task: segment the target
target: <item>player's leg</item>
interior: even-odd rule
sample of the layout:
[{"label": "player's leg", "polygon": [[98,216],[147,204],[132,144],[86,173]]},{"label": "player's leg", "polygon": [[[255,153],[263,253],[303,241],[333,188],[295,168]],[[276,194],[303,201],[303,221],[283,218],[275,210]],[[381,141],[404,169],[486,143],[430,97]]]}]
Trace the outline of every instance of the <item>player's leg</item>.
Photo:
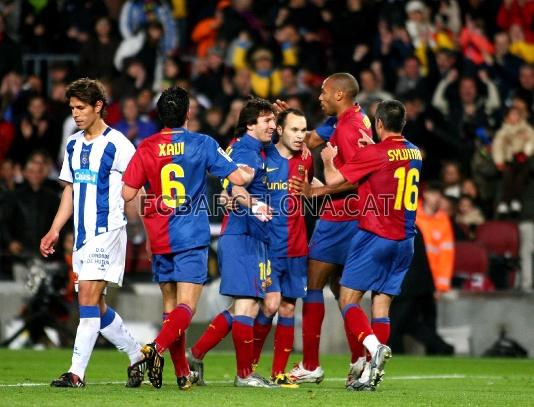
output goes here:
[{"label": "player's leg", "polygon": [[274,344],[273,361],[271,375],[271,379],[275,383],[287,388],[298,388],[298,384],[294,382],[292,378],[286,372],[286,368],[289,357],[293,349],[294,339],[295,308],[296,298],[283,297],[278,310],[278,319],[274,339]]},{"label": "player's leg", "polygon": [[79,282],[78,297],[80,320],[77,329],[72,357],[71,365],[67,372],[63,374],[57,379],[51,382],[51,386],[56,387],[81,387],[85,386],[84,378],[86,369],[100,330],[100,317],[99,302],[107,282],[102,280],[84,280]]},{"label": "player's leg", "polygon": [[390,325],[389,310],[393,297],[386,294],[381,294],[376,292],[372,292],[372,313],[371,326],[380,343],[387,344],[389,340],[391,328]]},{"label": "player's leg", "polygon": [[268,277],[270,280],[270,285],[266,288],[266,292],[257,317],[254,324],[254,349],[253,364],[258,364],[262,349],[266,338],[271,330],[273,318],[278,310],[282,299],[281,290],[281,281],[284,274],[287,270],[286,262],[286,258],[271,257],[270,262],[270,273]]},{"label": "player's leg", "polygon": [[[136,387],[140,386],[144,378],[144,372],[146,368],[145,358],[141,351],[141,346],[132,336],[124,324],[120,315],[105,303],[105,295],[102,295],[99,303],[101,319],[100,329],[100,333],[120,351],[124,352],[129,356],[130,363],[127,369],[127,387]],[[126,253],[126,243],[127,239],[125,227],[117,230],[100,235],[94,239],[96,244],[99,240],[106,240],[95,247],[100,246],[100,252],[108,255],[109,262],[105,276],[106,281],[114,283],[121,284],[123,278]]]},{"label": "player's leg", "polygon": [[254,322],[254,339],[253,362],[254,365],[259,364],[260,355],[267,337],[271,329],[273,320],[281,301],[281,293],[276,291],[266,293],[257,316]]}]

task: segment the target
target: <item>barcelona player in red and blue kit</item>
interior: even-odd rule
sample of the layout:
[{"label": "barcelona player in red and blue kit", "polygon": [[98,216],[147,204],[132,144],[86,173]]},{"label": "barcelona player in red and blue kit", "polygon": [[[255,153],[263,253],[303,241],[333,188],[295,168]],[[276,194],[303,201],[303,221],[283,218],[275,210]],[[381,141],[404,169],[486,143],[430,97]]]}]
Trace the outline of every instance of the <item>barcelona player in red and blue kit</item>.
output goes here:
[{"label": "barcelona player in red and blue kit", "polygon": [[219,177],[226,177],[235,184],[242,185],[250,181],[251,176],[233,162],[210,136],[191,132],[185,127],[188,115],[189,99],[186,91],[178,87],[165,90],[157,102],[158,114],[165,128],[142,142],[130,162],[123,176],[123,196],[126,201],[134,200],[140,189],[146,186],[147,195],[141,210],[151,249],[154,280],[159,283],[163,297],[164,313],[163,326],[153,344],[146,345],[142,350],[148,360],[148,375],[153,386],[159,388],[162,384],[163,359],[161,355],[166,349],[170,350],[179,387],[186,390],[196,378],[190,374],[185,354],[185,332],[190,322],[207,276],[207,254],[210,237],[206,198],[206,173],[209,172]]},{"label": "barcelona player in red and blue kit", "polygon": [[[303,359],[289,372],[293,379],[299,383],[310,382],[318,383],[323,380],[324,372],[319,363],[319,351],[321,328],[325,312],[323,290],[334,274],[339,275],[345,263],[351,239],[358,229],[356,187],[348,182],[334,188],[325,186],[320,194],[329,193],[325,200],[320,218],[317,223],[309,244],[308,289],[303,306],[302,332],[303,336]],[[354,101],[359,89],[356,79],[348,73],[337,73],[328,77],[323,83],[319,99],[324,113],[332,117],[322,126],[311,132],[306,142],[310,150],[328,141],[339,148],[336,158],[336,165],[340,166],[347,162],[360,150],[359,141],[363,135],[371,136],[371,123],[364,111]],[[353,364],[364,352],[357,342],[350,340]]]},{"label": "barcelona player in red and blue kit", "polygon": [[288,359],[293,346],[294,336],[294,316],[296,299],[306,297],[307,279],[307,258],[308,250],[306,225],[300,196],[291,193],[288,181],[294,176],[300,178],[308,177],[308,183],[313,179],[313,161],[311,155],[303,159],[302,148],[307,128],[305,116],[300,110],[289,109],[279,113],[277,120],[278,143],[265,147],[266,160],[267,186],[269,192],[270,204],[273,209],[273,217],[270,223],[270,243],[269,248],[270,272],[267,276],[270,282],[266,289],[266,294],[261,308],[254,325],[254,364],[258,363],[263,345],[272,325],[273,318],[278,312],[278,320],[274,340],[274,350],[271,379],[274,383],[287,387],[298,387],[285,372]]},{"label": "barcelona player in red and blue kit", "polygon": [[334,185],[346,182],[359,182],[359,193],[360,229],[351,240],[348,258],[342,276],[339,303],[345,322],[345,328],[368,350],[372,357],[367,373],[345,385],[350,390],[373,390],[383,378],[385,361],[391,357],[391,350],[379,341],[360,306],[361,299],[366,291],[372,290],[372,318],[388,318],[390,305],[394,295],[399,294],[403,278],[410,266],[413,255],[413,245],[420,173],[422,165],[422,157],[419,149],[400,135],[406,121],[406,112],[402,103],[392,100],[382,102],[378,105],[375,116],[375,127],[381,143],[365,147],[337,170],[334,161],[337,149],[329,144],[321,153],[325,166],[325,176],[327,184]]}]

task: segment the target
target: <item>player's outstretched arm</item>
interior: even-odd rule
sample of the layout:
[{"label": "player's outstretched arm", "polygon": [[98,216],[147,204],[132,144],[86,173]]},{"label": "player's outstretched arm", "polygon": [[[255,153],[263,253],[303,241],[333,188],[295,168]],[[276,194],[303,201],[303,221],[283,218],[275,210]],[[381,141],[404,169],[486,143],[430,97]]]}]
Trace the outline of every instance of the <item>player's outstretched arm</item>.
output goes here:
[{"label": "player's outstretched arm", "polygon": [[254,170],[250,167],[246,165],[239,164],[239,168],[233,172],[227,177],[230,182],[234,185],[239,186],[245,186],[249,185],[252,180],[254,176]]},{"label": "player's outstretched arm", "polygon": [[338,186],[342,184],[346,181],[341,173],[335,166],[333,161],[337,153],[337,147],[334,147],[328,142],[325,148],[321,151],[321,155],[324,165],[324,170],[325,180],[327,185],[334,186]]},{"label": "player's outstretched arm", "polygon": [[42,256],[47,257],[55,252],[54,246],[58,240],[60,231],[73,214],[73,186],[69,182],[65,187],[63,191],[59,207],[50,229],[45,236],[41,239],[40,246],[40,252]]},{"label": "player's outstretched arm", "polygon": [[340,185],[336,186],[325,185],[315,177],[310,184],[307,180],[307,175],[305,175],[304,179],[300,177],[294,176],[289,180],[289,188],[290,192],[296,195],[301,195],[308,198],[315,197],[319,197],[330,194],[334,194],[349,191],[353,191],[357,186],[357,184],[352,184],[346,181]]}]

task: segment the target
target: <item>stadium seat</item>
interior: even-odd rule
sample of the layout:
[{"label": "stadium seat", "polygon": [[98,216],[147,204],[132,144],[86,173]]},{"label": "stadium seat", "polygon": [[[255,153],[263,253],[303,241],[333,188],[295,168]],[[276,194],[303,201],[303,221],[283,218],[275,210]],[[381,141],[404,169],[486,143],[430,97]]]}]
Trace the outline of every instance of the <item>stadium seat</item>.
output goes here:
[{"label": "stadium seat", "polygon": [[469,291],[492,291],[494,287],[487,274],[489,261],[488,252],[484,245],[477,242],[461,241],[455,243],[455,252],[454,275],[455,280],[460,280],[462,288]]},{"label": "stadium seat", "polygon": [[515,283],[515,277],[519,269],[519,230],[516,223],[509,221],[496,221],[488,221],[478,227],[476,233],[475,241],[480,243],[485,246],[488,252],[490,262],[489,271],[490,276],[496,287],[505,289],[514,287]]}]

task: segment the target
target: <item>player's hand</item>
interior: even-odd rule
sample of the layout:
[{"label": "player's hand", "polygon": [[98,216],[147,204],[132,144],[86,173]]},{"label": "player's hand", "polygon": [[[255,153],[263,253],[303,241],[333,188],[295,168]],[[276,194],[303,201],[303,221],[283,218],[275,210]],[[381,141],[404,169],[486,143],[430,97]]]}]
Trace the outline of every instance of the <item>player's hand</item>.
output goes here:
[{"label": "player's hand", "polygon": [[368,145],[375,144],[372,138],[368,136],[368,135],[363,129],[359,129],[361,136],[358,140],[358,145],[361,149],[362,148]]},{"label": "player's hand", "polygon": [[327,163],[333,161],[333,159],[337,156],[338,150],[337,146],[335,147],[329,142],[328,142],[321,152],[321,155],[323,162]]},{"label": "player's hand", "polygon": [[286,101],[283,101],[279,99],[275,99],[277,100],[272,104],[275,111],[275,115],[277,115],[282,112],[290,108]]},{"label": "player's hand", "polygon": [[289,180],[289,185],[288,185],[290,193],[297,195],[301,195],[306,197],[310,197],[312,188],[308,180],[308,172],[306,169],[304,179],[296,176],[292,176]]},{"label": "player's hand", "polygon": [[309,149],[305,143],[303,143],[301,149],[301,156],[303,160],[305,160],[309,157],[311,156],[311,150]]},{"label": "player's hand", "polygon": [[234,198],[230,196],[226,190],[222,190],[218,198],[218,203],[222,206],[228,211],[231,211],[237,209],[237,202]]},{"label": "player's hand", "polygon": [[53,230],[51,230],[41,239],[40,248],[40,252],[42,256],[46,258],[50,255],[55,253],[55,251],[54,247],[57,242],[59,238],[59,233]]},{"label": "player's hand", "polygon": [[257,201],[252,205],[251,210],[255,217],[261,221],[264,222],[270,221],[272,218],[272,208],[263,202],[259,201]]}]

